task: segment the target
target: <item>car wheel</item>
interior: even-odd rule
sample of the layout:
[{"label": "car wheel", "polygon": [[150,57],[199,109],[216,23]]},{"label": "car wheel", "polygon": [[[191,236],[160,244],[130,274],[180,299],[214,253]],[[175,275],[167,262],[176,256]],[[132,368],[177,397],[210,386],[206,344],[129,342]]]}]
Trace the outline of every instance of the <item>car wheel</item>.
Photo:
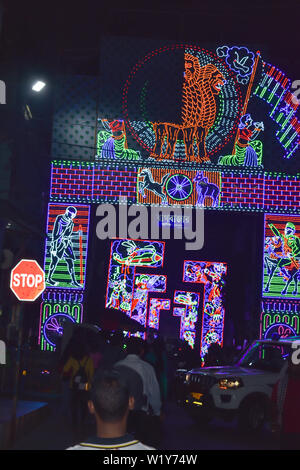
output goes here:
[{"label": "car wheel", "polygon": [[239,415],[239,424],[241,428],[248,431],[255,432],[261,430],[266,420],[267,416],[266,406],[263,400],[259,399],[249,401],[247,400],[241,407]]}]

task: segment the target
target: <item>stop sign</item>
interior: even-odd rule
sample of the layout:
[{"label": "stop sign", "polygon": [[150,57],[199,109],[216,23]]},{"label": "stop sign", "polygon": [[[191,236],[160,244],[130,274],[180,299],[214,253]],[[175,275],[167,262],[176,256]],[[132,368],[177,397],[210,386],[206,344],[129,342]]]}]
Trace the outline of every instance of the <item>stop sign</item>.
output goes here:
[{"label": "stop sign", "polygon": [[10,287],[18,299],[22,301],[32,301],[36,300],[39,296],[45,289],[45,275],[43,270],[35,260],[29,260],[23,259],[15,266],[11,272]]}]

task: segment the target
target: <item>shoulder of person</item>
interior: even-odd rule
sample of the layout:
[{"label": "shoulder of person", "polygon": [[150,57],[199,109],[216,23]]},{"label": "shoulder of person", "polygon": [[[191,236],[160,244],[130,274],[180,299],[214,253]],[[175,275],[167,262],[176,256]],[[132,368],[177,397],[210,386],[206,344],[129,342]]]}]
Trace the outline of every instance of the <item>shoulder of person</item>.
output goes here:
[{"label": "shoulder of person", "polygon": [[72,446],[64,450],[85,450],[83,451],[90,450],[100,450],[96,448],[95,448],[91,446],[92,447],[85,446],[81,446],[79,443],[78,445]]},{"label": "shoulder of person", "polygon": [[130,448],[128,449],[135,450],[157,450],[154,448],[149,446],[142,443],[143,442],[139,442],[135,444]]},{"label": "shoulder of person", "polygon": [[155,374],[155,369],[153,365],[148,362],[144,360],[140,360],[143,362],[145,368],[147,368],[150,372],[150,370],[154,372]]}]

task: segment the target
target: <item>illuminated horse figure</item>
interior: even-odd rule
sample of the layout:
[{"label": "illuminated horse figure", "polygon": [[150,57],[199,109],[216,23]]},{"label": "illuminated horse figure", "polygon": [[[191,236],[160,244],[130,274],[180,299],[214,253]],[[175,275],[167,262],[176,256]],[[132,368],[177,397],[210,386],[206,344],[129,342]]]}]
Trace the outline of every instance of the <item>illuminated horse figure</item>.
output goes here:
[{"label": "illuminated horse figure", "polygon": [[193,180],[196,184],[197,196],[198,194],[197,205],[198,205],[203,207],[205,203],[205,199],[208,197],[212,198],[212,206],[214,207],[218,207],[219,203],[219,191],[220,191],[218,186],[212,183],[208,182],[208,178],[204,177],[203,172],[198,171],[194,179]]},{"label": "illuminated horse figure", "polygon": [[139,182],[139,193],[141,193],[144,199],[145,197],[146,199],[145,189],[149,189],[148,190],[153,192],[158,196],[161,198],[161,202],[165,204],[168,204],[167,198],[163,191],[163,188],[167,179],[169,175],[169,173],[163,176],[161,182],[162,183],[155,182],[152,175],[151,171],[148,169],[143,169],[139,175],[144,177],[143,182]]},{"label": "illuminated horse figure", "polygon": [[281,293],[283,295],[287,294],[288,288],[292,281],[294,281],[294,289],[292,293],[293,296],[297,295],[298,287],[298,279],[300,271],[300,267],[299,263],[293,258],[287,258],[283,257],[278,259],[277,263],[272,265],[270,272],[268,280],[264,290],[264,292],[269,292],[270,283],[272,279],[277,268],[284,269],[288,276],[288,278],[285,286]]},{"label": "illuminated horse figure", "polygon": [[300,238],[294,235],[296,230],[293,223],[288,222],[285,227],[284,234],[281,234],[277,228],[273,224],[269,224],[269,226],[276,237],[280,237],[282,244],[282,256],[279,257],[277,261],[273,263],[269,270],[269,276],[264,292],[269,292],[270,283],[277,268],[287,274],[287,281],[285,286],[281,293],[285,295],[291,282],[294,281],[294,289],[291,295],[297,295],[298,285],[298,280],[300,269],[299,259],[300,251]]}]

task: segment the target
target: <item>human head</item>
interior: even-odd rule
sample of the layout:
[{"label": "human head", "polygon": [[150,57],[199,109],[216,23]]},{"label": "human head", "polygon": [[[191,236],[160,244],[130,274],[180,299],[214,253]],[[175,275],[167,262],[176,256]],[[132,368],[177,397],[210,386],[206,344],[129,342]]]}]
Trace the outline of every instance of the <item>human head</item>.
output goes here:
[{"label": "human head", "polygon": [[125,381],[120,373],[113,369],[109,369],[97,374],[92,385],[90,395],[90,399],[88,403],[89,409],[91,413],[96,415],[96,419],[104,423],[109,424],[126,423],[129,410],[133,409],[134,405],[134,399],[130,396],[128,388]]},{"label": "human head", "polygon": [[121,346],[123,342],[124,338],[124,337],[121,331],[116,331],[111,335],[110,340],[110,344],[113,346]]},{"label": "human head", "polygon": [[142,356],[145,350],[146,345],[144,340],[140,338],[131,336],[127,342],[127,349],[126,347],[127,354],[134,354],[140,356]]},{"label": "human head", "polygon": [[239,129],[240,128],[242,128],[247,127],[252,124],[252,119],[250,114],[247,114],[243,115],[240,119]]},{"label": "human head", "polygon": [[285,235],[288,236],[294,235],[296,228],[295,230],[295,225],[293,223],[289,222],[287,224],[286,222],[285,229]]},{"label": "human head", "polygon": [[71,206],[67,207],[67,208],[65,212],[65,215],[69,218],[74,219],[77,213],[77,211],[75,207]]}]

